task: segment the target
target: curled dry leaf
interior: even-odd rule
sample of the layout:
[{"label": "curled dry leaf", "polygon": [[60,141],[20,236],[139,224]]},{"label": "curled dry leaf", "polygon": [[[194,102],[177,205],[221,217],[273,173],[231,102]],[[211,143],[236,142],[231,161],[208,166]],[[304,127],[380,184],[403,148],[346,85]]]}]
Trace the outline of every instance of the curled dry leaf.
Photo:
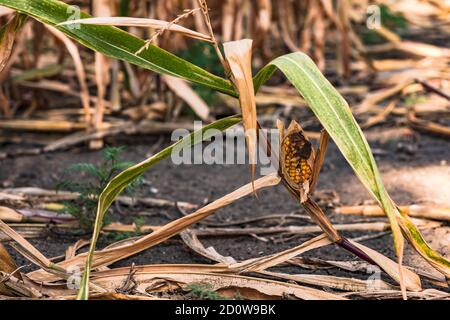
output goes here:
[{"label": "curled dry leaf", "polygon": [[14,230],[7,225],[7,224],[0,220],[0,230],[8,236],[15,242],[10,243],[14,248],[26,258],[38,266],[51,273],[64,278],[67,274],[64,269],[56,265],[49,260],[39,251],[25,239]]},{"label": "curled dry leaf", "polygon": [[11,273],[17,269],[17,267],[14,261],[9,254],[5,247],[0,242],[0,271],[2,271],[7,273]]},{"label": "curled dry leaf", "polygon": [[233,269],[238,269],[242,272],[258,272],[280,264],[288,260],[305,252],[330,244],[332,242],[326,237],[325,233],[319,236],[309,240],[296,247],[287,250],[268,256],[256,259],[252,259],[241,262],[229,267]]},{"label": "curled dry leaf", "polygon": [[[412,271],[398,264],[390,259],[375,251],[363,245],[353,241],[349,240],[349,241],[365,253],[374,261],[392,278],[398,283],[402,281],[401,277],[403,274],[403,279],[406,289],[413,291],[419,291],[422,289],[420,280],[419,276]],[[401,273],[399,269],[399,268],[401,268]]]},{"label": "curled dry leaf", "polygon": [[187,103],[192,109],[201,119],[205,121],[209,121],[210,112],[209,108],[203,100],[189,85],[185,80],[171,76],[163,75],[162,78],[163,80],[170,89],[172,91],[179,97]]},{"label": "curled dry leaf", "polygon": [[263,271],[261,274],[277,278],[294,281],[300,283],[345,291],[362,292],[370,290],[371,287],[380,290],[393,290],[396,288],[380,279],[375,279],[374,281],[370,281],[358,279],[324,275],[306,274],[289,274],[274,272]]},{"label": "curled dry leaf", "polygon": [[7,24],[0,29],[0,73],[6,65],[9,58],[11,54],[16,34],[21,28],[26,20],[27,16],[22,14],[16,14]]},{"label": "curled dry leaf", "polygon": [[[17,267],[14,261],[2,243],[0,243],[0,272],[4,274],[5,274],[5,276],[12,274],[17,268]],[[4,294],[7,295],[11,294],[11,290],[7,288],[7,286],[2,282],[4,282],[0,276],[0,294]],[[20,280],[20,273],[18,277]]]},{"label": "curled dry leaf", "polygon": [[226,264],[232,264],[237,262],[230,256],[226,257],[221,255],[212,247],[205,248],[198,238],[195,232],[191,230],[187,229],[180,233],[180,236],[184,243],[192,250],[198,254],[209,259],[213,261]]},{"label": "curled dry leaf", "polygon": [[16,296],[21,297],[36,298],[40,298],[44,295],[37,289],[30,286],[23,282],[22,279],[18,278],[11,274],[0,271],[0,295],[2,291],[8,295]]},{"label": "curled dry leaf", "polygon": [[257,123],[256,106],[254,88],[252,77],[252,40],[246,39],[242,40],[229,42],[224,43],[224,48],[225,56],[231,69],[233,82],[239,94],[239,98],[248,149],[251,168],[251,172],[252,182],[254,179],[254,168],[256,160],[257,134]]},{"label": "curled dry leaf", "polygon": [[45,27],[58,39],[63,42],[72,58],[74,62],[75,68],[79,82],[80,86],[81,92],[80,94],[85,115],[86,123],[89,123],[91,120],[90,105],[90,97],[89,90],[87,84],[86,75],[83,64],[78,47],[74,44],[72,40],[62,32],[50,25],[45,24]]},{"label": "curled dry leaf", "polygon": [[1,206],[0,207],[0,220],[10,222],[21,222],[24,220],[24,216],[16,211],[7,207]]},{"label": "curled dry leaf", "polygon": [[150,28],[158,30],[166,30],[182,34],[182,35],[193,38],[205,41],[211,41],[211,36],[192,30],[171,22],[161,20],[145,18],[125,17],[97,17],[95,18],[78,19],[64,22],[59,24],[59,26],[65,25],[82,24],[99,25],[118,26],[139,27],[143,27]]},{"label": "curled dry leaf", "polygon": [[77,251],[82,248],[89,244],[90,242],[86,240],[81,239],[76,242],[76,243],[72,245],[67,248],[65,254],[65,258],[66,260],[75,257]]},{"label": "curled dry leaf", "polygon": [[271,0],[258,0],[257,2],[259,11],[258,9],[259,21],[258,19],[260,30],[261,28],[261,32],[266,32],[269,30],[271,23],[272,5]]}]

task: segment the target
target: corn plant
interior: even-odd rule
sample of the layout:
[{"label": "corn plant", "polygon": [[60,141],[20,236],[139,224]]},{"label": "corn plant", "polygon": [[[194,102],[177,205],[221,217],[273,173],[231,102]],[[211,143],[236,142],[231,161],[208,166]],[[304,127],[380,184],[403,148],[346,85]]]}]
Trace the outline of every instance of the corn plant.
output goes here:
[{"label": "corn plant", "polygon": [[[209,42],[214,46],[227,78],[216,76],[187,61],[111,25],[136,25],[135,17],[133,24],[124,18],[89,22],[90,15],[81,13],[81,28],[71,28],[66,24],[69,17],[68,5],[58,0],[0,0],[0,4],[11,8],[54,27],[85,46],[110,57],[126,61],[155,72],[174,76],[239,99],[243,116],[235,116],[219,120],[188,136],[144,161],[125,170],[111,179],[99,197],[95,226],[89,252],[85,260],[85,268],[78,299],[87,299],[89,292],[89,280],[91,268],[105,265],[136,253],[163,241],[210,214],[215,210],[259,189],[277,184],[281,181],[320,226],[331,240],[368,261],[367,252],[361,252],[361,246],[351,242],[339,235],[322,211],[309,197],[314,188],[329,134],[364,186],[385,212],[390,221],[397,255],[401,266],[405,236],[410,243],[429,263],[450,278],[450,263],[429,247],[415,225],[398,207],[386,191],[370,148],[347,103],[323,75],[308,56],[300,52],[291,53],[277,58],[264,67],[252,79],[251,68],[251,40],[244,40],[224,44],[225,58],[213,34],[205,1],[198,1],[210,34],[199,36],[196,32],[177,29],[167,21],[164,25],[166,29]],[[252,188],[243,187],[198,211],[187,218],[182,218],[128,246],[104,252],[96,252],[95,248],[104,216],[115,199],[124,189],[144,172],[169,155],[173,148],[186,147],[198,142],[197,136],[204,140],[209,138],[207,129],[213,128],[223,131],[242,121],[247,132],[258,127],[254,95],[276,70],[280,70],[303,97],[325,130],[319,150],[316,155],[305,139],[298,123],[293,123],[282,136],[283,142],[279,155],[281,169],[276,176],[269,176],[252,181]],[[247,135],[247,140],[249,155],[255,154],[256,136]],[[401,268],[397,280],[404,287],[412,286],[408,281],[406,271]],[[64,262],[64,267],[81,262],[79,256]],[[140,26],[149,26],[147,22],[141,21]]]}]

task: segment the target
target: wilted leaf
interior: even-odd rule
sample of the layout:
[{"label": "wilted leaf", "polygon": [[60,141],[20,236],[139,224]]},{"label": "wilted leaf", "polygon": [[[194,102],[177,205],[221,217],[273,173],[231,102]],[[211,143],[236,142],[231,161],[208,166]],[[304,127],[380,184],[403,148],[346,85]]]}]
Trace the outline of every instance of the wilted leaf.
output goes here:
[{"label": "wilted leaf", "polygon": [[289,274],[277,272],[261,271],[263,272],[259,272],[264,275],[282,279],[289,280],[304,284],[309,284],[309,285],[325,287],[338,290],[349,291],[368,291],[371,286],[375,287],[379,290],[395,290],[394,286],[387,283],[380,279],[375,279],[372,283],[366,280],[362,280],[354,278],[350,278],[331,276],[327,275],[305,274]]},{"label": "wilted leaf", "polygon": [[14,230],[5,223],[0,220],[0,231],[1,231],[11,238],[15,242],[11,242],[11,245],[20,253],[29,260],[35,264],[42,268],[48,272],[55,274],[59,276],[64,276],[66,273],[64,269],[60,267],[53,263],[49,260],[39,251],[25,239]]},{"label": "wilted leaf", "polygon": [[[399,271],[399,265],[390,259],[375,251],[363,245],[353,241],[349,240],[351,243],[360,249],[365,253],[385,271],[390,276],[399,283],[401,282],[401,275]],[[405,288],[412,291],[421,291],[421,282],[419,276],[412,271],[402,266],[401,265],[403,276]]]},{"label": "wilted leaf", "polygon": [[257,125],[256,106],[254,88],[252,78],[252,40],[246,39],[245,40],[235,41],[224,43],[224,48],[225,56],[231,69],[233,81],[239,93],[240,106],[242,111],[243,123],[245,131],[251,168],[251,174],[252,182],[254,179],[254,171],[256,159],[257,135]]},{"label": "wilted leaf", "polygon": [[194,112],[204,121],[209,121],[209,115],[210,111],[209,108],[199,95],[193,90],[185,80],[170,76],[165,75],[161,77],[163,80],[172,91],[189,105]]},{"label": "wilted leaf", "polygon": [[201,40],[208,41],[212,40],[210,36],[184,27],[173,23],[161,20],[145,18],[125,17],[94,17],[96,18],[78,19],[64,22],[59,24],[59,26],[67,25],[80,24],[84,24],[114,26],[124,26],[145,27],[154,29],[159,30],[166,30],[179,33],[185,36]]},{"label": "wilted leaf", "polygon": [[7,273],[11,273],[17,269],[17,267],[14,261],[9,254],[5,247],[0,242],[0,271],[2,271]]},{"label": "wilted leaf", "polygon": [[89,91],[86,80],[86,76],[83,65],[78,48],[64,33],[55,28],[50,25],[45,25],[48,30],[58,39],[63,42],[72,58],[74,62],[75,68],[79,82],[81,91],[80,95],[85,114],[86,122],[90,123],[90,118],[91,114],[90,109],[90,96]]},{"label": "wilted leaf", "polygon": [[27,16],[22,14],[16,14],[7,24],[0,29],[0,73],[6,65],[12,51],[15,38],[16,34],[21,28],[24,24],[26,20]]}]

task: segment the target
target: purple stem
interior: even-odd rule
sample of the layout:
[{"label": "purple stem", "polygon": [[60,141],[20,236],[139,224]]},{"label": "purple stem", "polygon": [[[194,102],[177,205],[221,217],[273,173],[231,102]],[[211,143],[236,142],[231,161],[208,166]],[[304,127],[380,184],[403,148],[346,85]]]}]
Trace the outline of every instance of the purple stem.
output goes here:
[{"label": "purple stem", "polygon": [[347,238],[343,237],[342,238],[337,244],[346,250],[362,259],[363,260],[373,265],[378,265],[376,262],[371,259],[368,255],[358,248],[351,243]]}]

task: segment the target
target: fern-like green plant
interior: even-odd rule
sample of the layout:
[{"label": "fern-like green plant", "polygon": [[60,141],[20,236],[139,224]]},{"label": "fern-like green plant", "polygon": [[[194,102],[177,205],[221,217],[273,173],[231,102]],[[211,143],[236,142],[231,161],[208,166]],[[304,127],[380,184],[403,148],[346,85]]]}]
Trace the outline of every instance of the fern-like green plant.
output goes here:
[{"label": "fern-like green plant", "polygon": [[[103,150],[101,163],[98,165],[91,163],[77,163],[70,166],[64,170],[65,174],[71,174],[76,179],[70,179],[64,178],[57,184],[56,189],[77,192],[79,195],[77,199],[64,202],[64,207],[60,212],[72,215],[78,222],[81,229],[88,231],[92,231],[95,222],[97,205],[99,196],[102,192],[110,180],[117,174],[133,165],[133,163],[120,159],[124,149],[123,147],[108,147]],[[142,180],[138,178],[129,185],[125,190],[129,195],[133,195],[142,184]],[[107,226],[109,219],[105,219],[102,224]]]},{"label": "fern-like green plant", "polygon": [[185,290],[186,292],[187,290],[187,297],[203,300],[227,300],[227,298],[223,296],[216,292],[212,289],[214,287],[210,284],[200,283],[192,283],[188,285],[187,286]]}]

